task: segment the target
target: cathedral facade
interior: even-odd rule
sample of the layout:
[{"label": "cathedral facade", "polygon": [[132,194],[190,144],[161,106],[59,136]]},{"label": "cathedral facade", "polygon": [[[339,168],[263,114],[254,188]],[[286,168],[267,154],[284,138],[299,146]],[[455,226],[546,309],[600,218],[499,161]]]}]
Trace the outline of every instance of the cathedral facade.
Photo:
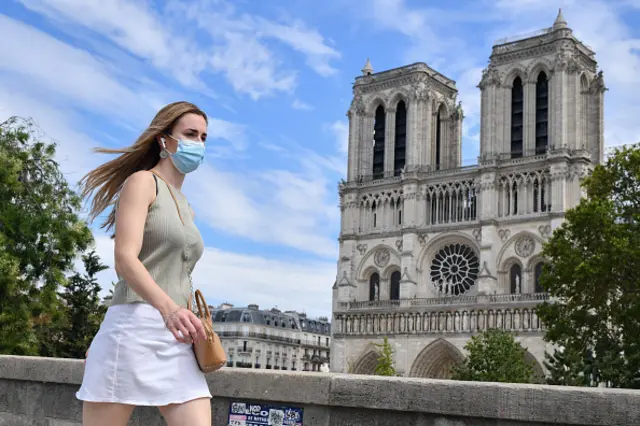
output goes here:
[{"label": "cathedral facade", "polygon": [[376,73],[368,61],[354,85],[352,103],[349,112],[348,179],[340,183],[341,227],[337,279],[333,289],[332,371],[373,375],[379,350],[376,345],[386,336],[393,347],[396,371],[408,377],[448,378],[452,366],[463,360],[465,344],[475,332],[494,327],[513,331],[527,349],[527,356],[541,375],[545,349],[542,325],[536,314],[536,305],[548,298],[539,284],[542,244],[562,221],[565,211],[578,203],[582,195],[580,182],[603,157],[603,99],[605,89],[602,72],[598,70],[594,52],[574,36],[560,12],[553,26],[528,36],[502,40],[493,45],[490,61],[478,85],[481,98],[480,149],[477,165],[461,166],[463,112],[455,82],[422,63]]}]

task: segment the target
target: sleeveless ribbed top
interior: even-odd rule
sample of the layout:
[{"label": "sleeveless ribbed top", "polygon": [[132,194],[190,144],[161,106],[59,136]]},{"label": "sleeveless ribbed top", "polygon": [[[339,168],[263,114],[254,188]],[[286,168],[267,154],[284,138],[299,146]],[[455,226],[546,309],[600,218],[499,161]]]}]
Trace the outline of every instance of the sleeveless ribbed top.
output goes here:
[{"label": "sleeveless ribbed top", "polygon": [[[149,207],[145,224],[141,249],[138,257],[155,281],[171,298],[178,305],[186,308],[191,292],[191,280],[190,275],[204,251],[204,242],[193,220],[192,212],[185,196],[177,189],[172,186],[171,191],[175,197],[175,203],[169,191],[169,185],[155,176],[157,193],[155,201]],[[118,281],[114,289],[111,305],[141,302],[146,302],[139,295],[135,293],[124,279],[118,275]],[[176,202],[183,220],[183,224],[176,208]]]}]

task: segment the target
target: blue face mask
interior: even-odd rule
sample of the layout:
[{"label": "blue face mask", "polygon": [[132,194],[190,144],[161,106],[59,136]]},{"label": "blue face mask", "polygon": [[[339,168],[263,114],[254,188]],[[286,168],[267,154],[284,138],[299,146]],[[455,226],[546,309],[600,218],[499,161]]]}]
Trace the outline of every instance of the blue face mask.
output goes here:
[{"label": "blue face mask", "polygon": [[175,153],[169,153],[165,146],[164,139],[161,139],[164,149],[168,154],[174,165],[179,172],[186,174],[194,171],[204,162],[205,148],[205,144],[201,142],[181,139],[179,140],[172,136],[167,135],[178,142],[178,146]]}]

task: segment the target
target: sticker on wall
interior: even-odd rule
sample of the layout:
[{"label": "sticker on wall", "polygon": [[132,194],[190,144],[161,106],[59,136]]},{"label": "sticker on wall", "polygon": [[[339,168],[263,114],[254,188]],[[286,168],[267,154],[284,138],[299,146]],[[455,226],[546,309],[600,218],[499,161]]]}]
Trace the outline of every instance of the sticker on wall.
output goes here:
[{"label": "sticker on wall", "polygon": [[268,404],[260,404],[235,401],[230,404],[228,423],[229,426],[261,426],[265,425],[272,426],[303,426],[303,408],[280,406],[276,406]]}]

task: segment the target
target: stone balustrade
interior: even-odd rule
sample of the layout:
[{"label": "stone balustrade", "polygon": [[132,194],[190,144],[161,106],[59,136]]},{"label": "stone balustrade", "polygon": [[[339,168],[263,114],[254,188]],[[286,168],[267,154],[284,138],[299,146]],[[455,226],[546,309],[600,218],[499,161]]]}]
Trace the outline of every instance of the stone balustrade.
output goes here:
[{"label": "stone balustrade", "polygon": [[[601,426],[628,426],[640,424],[640,391],[470,382],[407,378],[224,368],[206,376],[212,395],[212,425],[230,425],[230,411],[241,412],[252,407],[254,413],[266,412],[271,408],[297,409],[302,415],[302,426],[418,425],[462,426],[466,425],[483,426],[495,425],[514,426],[568,425]],[[82,380],[83,364],[81,360],[7,356],[0,356],[0,425],[15,426],[37,425],[80,426],[82,404],[74,396]],[[130,424],[152,426],[165,424],[155,408],[136,408]],[[242,425],[242,414],[234,414],[238,416],[231,424]]]},{"label": "stone balustrade", "polygon": [[475,295],[470,295],[448,296],[429,298],[419,298],[392,300],[357,301],[351,302],[339,302],[337,308],[336,312],[346,312],[358,310],[364,310],[368,311],[377,310],[383,310],[392,308],[396,310],[403,308],[430,307],[440,307],[452,305],[466,305],[481,306],[493,304],[506,304],[510,305],[522,302],[526,303],[533,302],[539,303],[549,299],[548,293],[519,293],[517,294]]},{"label": "stone balustrade", "polygon": [[535,308],[500,308],[496,309],[466,309],[444,310],[425,312],[416,311],[410,312],[366,313],[335,314],[334,329],[334,337],[370,335],[421,334],[464,333],[472,333],[494,328],[522,333],[533,332],[540,332],[544,330],[542,322],[537,316]]}]

